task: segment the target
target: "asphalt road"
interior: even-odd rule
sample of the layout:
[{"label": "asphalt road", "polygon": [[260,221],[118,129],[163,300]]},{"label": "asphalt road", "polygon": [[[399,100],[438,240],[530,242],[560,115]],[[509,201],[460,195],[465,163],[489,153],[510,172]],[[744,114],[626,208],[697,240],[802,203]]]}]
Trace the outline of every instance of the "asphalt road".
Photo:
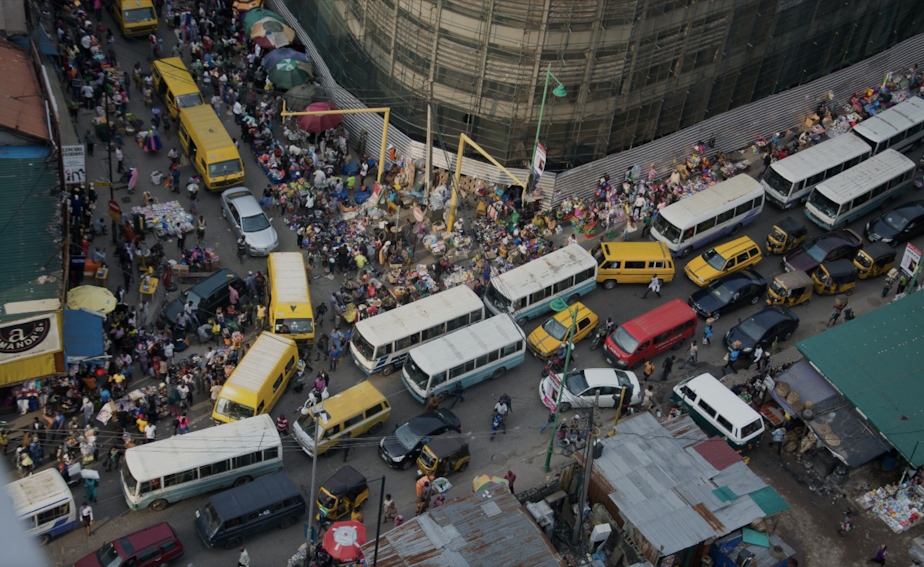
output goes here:
[{"label": "asphalt road", "polygon": [[[509,469],[518,474],[518,492],[540,483],[568,460],[557,452],[552,458],[552,473],[542,470],[550,435],[538,433],[548,414],[539,401],[538,386],[542,364],[529,355],[525,363],[500,379],[475,386],[454,410],[462,421],[464,434],[469,437],[473,461],[468,472],[449,479],[456,484],[448,496],[469,494],[471,478],[481,473],[501,475]],[[175,528],[186,548],[186,555],[177,563],[204,566],[234,565],[237,550],[208,550],[199,540],[193,528],[194,510],[205,500],[201,496],[171,506],[164,511],[128,511],[122,496],[117,474],[102,472],[94,533],[88,538],[81,529],[63,536],[45,547],[54,565],[68,565],[112,539],[165,520]],[[599,288],[581,300],[604,320],[609,315],[620,323],[674,298],[686,299],[696,288],[682,273],[684,261],[677,261],[677,278],[662,288],[662,297],[641,298],[645,285],[618,286],[609,292]],[[372,480],[385,477],[385,492],[393,494],[401,514],[413,516],[415,470],[397,471],[389,469],[376,453],[380,437],[365,437],[351,451],[346,460]],[[223,265],[246,277],[247,270],[265,269],[265,259],[249,258],[240,264],[234,254],[234,239],[220,213],[217,194],[200,194],[199,210],[207,219],[206,244],[219,250]],[[305,538],[301,525],[286,530],[265,533],[245,542],[255,566],[283,565]],[[720,374],[724,352],[720,339],[729,327],[761,306],[754,306],[729,314],[716,323],[714,346],[701,348],[698,367],[674,372],[666,383],[657,382],[657,400],[667,400],[671,386],[686,376],[706,371]],[[140,183],[131,199],[121,189],[116,195],[124,209],[141,203],[140,193],[150,188],[150,171],[168,169],[167,149],[178,142],[164,139],[164,149],[159,155],[145,154],[126,139],[126,165],[140,168]],[[385,432],[423,410],[405,390],[398,374],[370,378],[390,399],[393,409]],[[797,333],[782,349],[823,330],[834,299],[820,296],[806,306],[796,308],[801,321]],[[285,469],[308,497],[312,487],[311,460],[290,437],[284,440]],[[491,410],[500,393],[506,392],[513,398],[513,412],[508,421],[508,432],[489,442]],[[882,305],[880,279],[860,283],[850,302],[858,315]],[[121,69],[129,70],[137,59],[147,68],[147,42],[117,38]],[[348,358],[332,375],[331,389],[334,394],[366,378]],[[784,214],[769,205],[757,221],[742,231],[762,244],[771,224]],[[242,148],[248,185],[258,194],[268,181],[247,150]],[[607,366],[600,351],[591,352],[587,340],[576,348],[576,367]],[[318,459],[316,480],[319,484],[344,464],[342,452]],[[326,299],[343,278],[322,276],[311,283],[315,303]],[[375,532],[380,482],[371,482],[370,502],[363,510],[370,536]],[[209,426],[210,406],[201,392],[192,411],[192,430]],[[295,251],[295,235],[278,216],[272,221],[280,236],[280,251]],[[105,145],[97,143],[95,158],[88,158],[91,178],[105,179]],[[281,411],[291,412],[305,400],[289,390],[271,414],[275,417]],[[768,278],[782,271],[778,256],[768,256],[755,269]],[[174,195],[162,186],[150,189],[159,200],[177,199],[188,206],[185,194]],[[140,94],[132,90],[130,109],[146,120],[151,113],[141,105]],[[806,223],[812,236],[821,232],[797,209],[788,213]],[[82,134],[89,125],[90,114],[82,109],[78,131]],[[175,241],[165,241],[168,258],[179,258]],[[229,116],[222,116],[233,138],[239,131]],[[611,423],[615,414],[613,410],[602,410],[600,422]],[[170,31],[161,29],[167,51],[172,44]],[[911,191],[904,199],[921,199],[921,192]],[[159,292],[155,307],[170,299]],[[188,166],[181,171],[184,182],[192,173]],[[536,319],[528,324],[527,332],[542,322]],[[137,302],[137,284],[128,299]],[[860,231],[865,220],[854,223],[851,228]],[[78,488],[74,493],[79,505],[83,495]],[[185,354],[205,350],[195,345]],[[743,380],[748,373],[740,372],[734,379]],[[659,370],[663,357],[654,361]],[[110,289],[122,282],[110,281]],[[580,240],[589,248],[591,241]],[[106,238],[110,254],[114,253]],[[325,363],[314,363],[316,369]]]}]

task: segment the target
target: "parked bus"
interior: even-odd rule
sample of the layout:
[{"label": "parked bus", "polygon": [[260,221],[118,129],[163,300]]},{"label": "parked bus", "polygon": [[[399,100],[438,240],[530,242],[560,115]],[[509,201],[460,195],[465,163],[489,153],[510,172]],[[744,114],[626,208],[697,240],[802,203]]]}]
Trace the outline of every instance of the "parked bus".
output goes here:
[{"label": "parked bus", "polygon": [[192,107],[204,104],[203,98],[197,84],[190,74],[181,58],[176,57],[155,60],[151,66],[151,73],[154,90],[162,97],[168,110],[173,118],[177,118],[180,109]]},{"label": "parked bus", "polygon": [[504,273],[491,277],[485,292],[485,302],[489,310],[494,314],[508,314],[519,324],[523,324],[530,318],[541,315],[551,310],[551,302],[558,297],[571,302],[595,289],[597,276],[597,262],[593,255],[578,244],[572,244],[541,257]]},{"label": "parked bus", "polygon": [[6,491],[12,502],[12,510],[17,518],[24,521],[29,534],[40,538],[43,543],[47,543],[53,538],[74,529],[78,524],[77,509],[70,489],[61,475],[55,468],[49,468],[10,483],[6,486]]},{"label": "parked bus", "polygon": [[222,386],[215,403],[212,414],[213,421],[217,424],[234,421],[262,414],[269,413],[284,393],[292,377],[296,373],[299,354],[295,342],[290,338],[264,332],[256,340]]},{"label": "parked bus", "polygon": [[865,120],[853,128],[853,133],[870,145],[874,155],[879,153],[888,148],[901,152],[918,144],[924,136],[924,99],[914,96]]},{"label": "parked bus", "polygon": [[402,375],[403,382],[414,398],[423,403],[432,394],[438,395],[454,391],[457,383],[466,389],[489,378],[497,378],[524,361],[526,348],[525,333],[508,315],[498,315],[453,332],[410,350]]},{"label": "parked bus", "polygon": [[215,490],[239,485],[281,469],[283,465],[281,440],[274,421],[268,414],[261,415],[168,438],[126,449],[121,470],[121,482],[124,496],[129,509],[136,510],[150,507],[154,510],[163,510],[171,503]]},{"label": "parked bus", "polygon": [[244,167],[238,150],[220,119],[209,104],[180,109],[177,131],[181,146],[185,151],[207,190],[215,191],[241,185],[245,179]]},{"label": "parked bus", "polygon": [[401,368],[411,348],[432,340],[457,329],[465,327],[484,318],[484,303],[468,286],[458,286],[450,289],[362,320],[355,325],[350,344],[351,357],[366,375],[381,372],[386,376]]},{"label": "parked bus", "polygon": [[761,183],[771,201],[785,210],[807,198],[812,189],[819,183],[844,171],[871,157],[872,151],[871,146],[859,137],[851,133],[846,133],[803,150],[771,164],[762,177]]},{"label": "parked bus", "polygon": [[315,337],[314,319],[308,280],[303,255],[298,252],[269,253],[267,264],[268,322],[273,333],[293,339],[300,345],[313,345]]},{"label": "parked bus", "polygon": [[811,194],[805,207],[805,215],[818,225],[829,230],[837,229],[878,207],[888,200],[893,199],[912,186],[915,163],[894,149],[887,149],[870,159],[818,185]]},{"label": "parked bus", "polygon": [[675,256],[685,257],[694,249],[702,246],[726,234],[735,234],[745,225],[755,220],[762,211],[765,199],[764,190],[757,181],[745,174],[736,176],[676,202],[664,207],[652,223],[651,235],[654,239],[664,242]]}]

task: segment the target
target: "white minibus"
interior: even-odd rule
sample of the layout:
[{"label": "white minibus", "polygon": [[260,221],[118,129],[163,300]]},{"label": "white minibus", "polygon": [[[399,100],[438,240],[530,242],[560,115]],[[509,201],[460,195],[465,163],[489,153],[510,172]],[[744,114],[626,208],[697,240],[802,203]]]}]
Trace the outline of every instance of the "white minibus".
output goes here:
[{"label": "white minibus", "polygon": [[785,209],[789,208],[805,199],[817,184],[846,170],[869,158],[872,154],[871,146],[853,133],[846,133],[812,146],[771,164],[762,177],[761,182],[770,200],[775,204]]},{"label": "white minibus", "polygon": [[266,413],[257,416],[223,424],[126,449],[121,471],[121,480],[124,497],[129,508],[135,510],[150,507],[155,510],[163,510],[170,503],[218,489],[241,485],[255,478],[280,470],[283,466],[281,439],[273,419]]},{"label": "white minibus", "polygon": [[870,159],[816,186],[809,197],[805,207],[806,216],[821,227],[830,230],[838,229],[896,197],[912,186],[913,176],[915,166],[914,162],[894,149],[887,149]]},{"label": "white minibus", "polygon": [[359,321],[355,326],[350,343],[350,352],[353,360],[366,375],[382,372],[386,376],[401,368],[410,349],[457,329],[465,327],[484,318],[484,304],[471,288],[461,285]]},{"label": "white minibus", "polygon": [[598,265],[592,254],[577,244],[571,244],[501,274],[491,277],[485,292],[485,302],[489,310],[494,314],[508,314],[519,324],[524,324],[530,318],[541,315],[551,310],[551,304],[554,299],[561,298],[572,304],[581,296],[595,289]]},{"label": "white minibus", "polygon": [[498,315],[453,332],[421,346],[411,349],[403,369],[402,378],[405,385],[414,398],[424,403],[431,394],[439,395],[454,391],[457,383],[466,389],[489,378],[497,378],[524,361],[526,348],[525,333],[508,315]]},{"label": "white minibus", "polygon": [[672,253],[680,257],[685,257],[694,249],[702,246],[726,234],[735,234],[745,225],[755,220],[762,211],[765,197],[763,187],[747,174],[741,174],[664,207],[652,222],[651,237],[665,243]]},{"label": "white minibus", "polygon": [[74,529],[78,525],[77,510],[72,493],[60,473],[54,468],[50,468],[13,482],[7,485],[6,490],[12,501],[12,509],[16,517],[25,522],[29,534],[40,538],[43,543],[47,543],[53,538]]},{"label": "white minibus", "polygon": [[916,96],[908,99],[865,120],[854,127],[852,132],[862,139],[872,147],[874,155],[888,148],[902,152],[918,144],[924,136],[924,100]]},{"label": "white minibus", "polygon": [[710,434],[722,436],[735,450],[751,448],[757,445],[765,428],[761,415],[711,374],[705,373],[680,382],[673,389],[673,397],[675,401],[680,402],[689,413],[694,421]]}]

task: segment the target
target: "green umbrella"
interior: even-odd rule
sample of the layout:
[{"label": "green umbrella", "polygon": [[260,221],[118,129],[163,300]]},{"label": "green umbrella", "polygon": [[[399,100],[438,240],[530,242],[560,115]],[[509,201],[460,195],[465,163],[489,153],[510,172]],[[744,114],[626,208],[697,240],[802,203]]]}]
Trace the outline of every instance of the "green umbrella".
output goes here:
[{"label": "green umbrella", "polygon": [[294,59],[283,59],[267,70],[267,75],[277,89],[285,91],[295,86],[309,82],[313,78],[312,66],[308,63]]},{"label": "green umbrella", "polygon": [[245,15],[243,21],[246,33],[249,37],[252,26],[258,21],[265,18],[272,18],[277,20],[280,22],[285,23],[285,19],[280,15],[270,10],[261,8],[248,11]]}]

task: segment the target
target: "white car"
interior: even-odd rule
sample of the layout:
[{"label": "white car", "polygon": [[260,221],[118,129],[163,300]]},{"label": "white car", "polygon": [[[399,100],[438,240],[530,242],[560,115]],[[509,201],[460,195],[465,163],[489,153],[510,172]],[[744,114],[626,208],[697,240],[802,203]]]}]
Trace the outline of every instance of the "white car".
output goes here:
[{"label": "white car", "polygon": [[[593,407],[597,390],[600,394],[599,401],[600,407],[615,407],[620,397],[622,388],[627,388],[626,399],[631,406],[640,403],[642,393],[636,373],[610,368],[589,368],[569,371],[565,378],[565,387],[559,407],[561,411],[566,411],[574,407]],[[540,399],[547,408],[554,411],[558,398],[561,380],[558,374],[551,373],[540,382]]]},{"label": "white car", "polygon": [[243,235],[247,243],[249,256],[266,256],[277,248],[279,244],[276,232],[257,200],[249,189],[245,187],[235,187],[224,191],[221,195],[222,209],[222,216],[228,221],[237,240]]}]

